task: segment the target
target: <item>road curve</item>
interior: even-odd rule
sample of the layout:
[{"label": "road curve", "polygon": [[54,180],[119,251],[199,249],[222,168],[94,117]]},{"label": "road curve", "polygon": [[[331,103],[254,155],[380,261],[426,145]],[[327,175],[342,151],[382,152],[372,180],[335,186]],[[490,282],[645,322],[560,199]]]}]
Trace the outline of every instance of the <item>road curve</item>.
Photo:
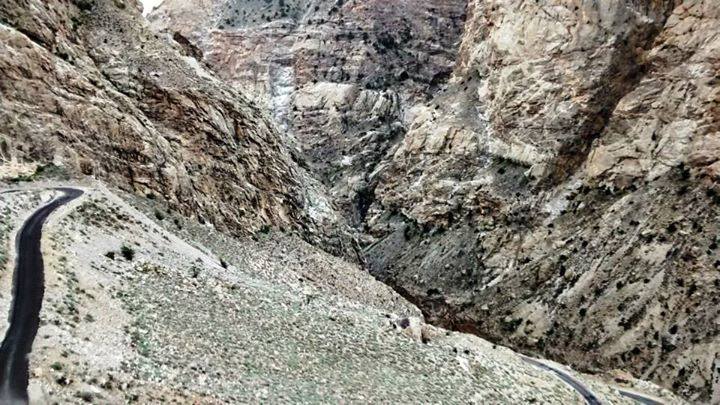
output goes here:
[{"label": "road curve", "polygon": [[[589,388],[585,386],[582,382],[576,379],[571,375],[559,368],[554,367],[549,364],[543,362],[526,356],[520,356],[524,361],[544,370],[552,372],[581,395],[587,404],[592,405],[598,405],[602,403]],[[658,400],[636,392],[629,391],[622,389],[618,389],[619,394],[628,398],[632,399],[637,402],[646,405],[663,405],[663,403]]]},{"label": "road curve", "polygon": [[41,246],[42,227],[49,215],[61,206],[83,194],[82,190],[70,188],[56,188],[64,194],[35,211],[25,222],[16,237],[16,258],[13,289],[14,297],[9,319],[10,325],[0,348],[0,404],[24,404],[28,402],[29,361],[28,357],[39,326],[39,317],[44,291],[44,269]]},{"label": "road curve", "polygon": [[529,357],[521,356],[522,359],[526,362],[544,370],[549,371],[557,375],[562,380],[581,395],[588,405],[601,405],[601,401],[596,397],[594,393],[581,382],[562,370],[551,366],[545,363]]}]

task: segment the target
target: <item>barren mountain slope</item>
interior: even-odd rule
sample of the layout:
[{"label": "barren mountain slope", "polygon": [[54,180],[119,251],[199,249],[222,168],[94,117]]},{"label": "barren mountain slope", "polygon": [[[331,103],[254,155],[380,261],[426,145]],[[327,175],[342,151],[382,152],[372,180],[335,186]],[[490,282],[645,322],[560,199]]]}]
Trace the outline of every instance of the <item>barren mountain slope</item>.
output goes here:
[{"label": "barren mountain slope", "polygon": [[542,7],[522,2],[473,2],[458,65],[450,86],[415,121],[382,175],[368,222],[378,241],[366,254],[374,273],[406,293],[436,322],[478,334],[592,370],[618,367],[661,383],[693,399],[706,401],[719,396],[720,330],[717,290],[719,286],[717,168],[720,121],[719,109],[720,5],[711,1],[694,1],[676,5],[658,2],[611,2],[596,3],[558,2]]},{"label": "barren mountain slope", "polygon": [[[696,400],[720,400],[718,285],[717,166],[720,123],[719,29],[717,2],[656,0],[595,2],[572,0],[529,2],[520,0],[403,2],[412,38],[445,49],[418,59],[418,72],[447,71],[438,67],[454,64],[452,77],[419,87],[390,80],[373,83],[356,74],[358,65],[400,72],[392,66],[414,66],[403,55],[423,55],[413,43],[394,40],[392,50],[384,46],[383,64],[376,64],[373,52],[348,57],[334,45],[344,38],[348,50],[363,48],[363,37],[340,30],[333,40],[319,34],[340,21],[345,28],[357,20],[387,28],[386,13],[373,14],[374,7],[390,10],[396,2],[343,1],[332,14],[323,2],[274,2],[213,2],[206,16],[188,14],[192,1],[166,0],[152,16],[154,26],[169,33],[179,31],[205,52],[204,60],[234,84],[255,81],[300,148],[312,158],[313,169],[334,187],[334,197],[347,207],[367,243],[365,255],[372,273],[417,303],[433,321],[593,370],[623,368],[658,382]],[[397,130],[386,136],[352,117],[378,117],[354,106],[369,89],[402,95],[389,119]],[[346,106],[353,105],[335,127],[326,105]],[[452,16],[468,6],[459,46]],[[308,67],[327,74],[311,84],[304,80]],[[307,107],[319,112],[317,122],[307,119]],[[299,55],[311,46],[319,50],[304,60]],[[388,44],[371,33],[367,44]],[[226,22],[228,10],[242,17]]]},{"label": "barren mountain slope", "polygon": [[[212,77],[195,58],[199,51],[179,36],[173,46],[147,31],[135,4],[118,0],[19,1],[0,3],[0,119],[0,310],[7,313],[20,290],[14,285],[13,264],[18,255],[17,232],[31,214],[59,195],[59,186],[81,187],[83,195],[54,212],[42,229],[42,277],[30,287],[44,292],[39,326],[30,357],[29,397],[32,403],[187,403],[410,402],[425,401],[442,403],[537,402],[581,403],[578,391],[509,350],[470,336],[425,325],[418,309],[358,267],[303,241],[301,237],[327,250],[352,256],[353,247],[321,186],[300,168],[267,118],[243,96]],[[629,403],[617,388],[597,378],[563,371],[603,401]],[[634,388],[673,398],[671,394],[641,381],[633,381]]]},{"label": "barren mountain slope", "polygon": [[[37,182],[14,187],[12,193],[0,182],[0,255],[12,254],[12,236],[28,215],[58,193],[48,188],[62,184],[84,188],[85,195],[52,216],[43,233],[46,287],[41,323],[30,360],[30,396],[32,403],[289,403],[366,402],[501,403],[582,403],[581,397],[553,374],[526,363],[512,351],[469,335],[448,332],[422,323],[419,310],[355,265],[339,260],[295,237],[273,233],[253,239],[235,239],[183,217],[155,201],[112,192],[101,183]],[[597,379],[566,370],[602,400],[611,403],[632,403],[614,388]],[[7,310],[11,299],[12,273],[6,261],[0,282],[0,309]],[[665,396],[669,394],[638,380],[634,388]]]},{"label": "barren mountain slope", "polygon": [[159,39],[147,27],[134,2],[118,0],[40,1],[12,1],[0,3],[0,76],[0,155],[4,174],[27,175],[48,165],[63,166],[71,172],[97,176],[141,194],[165,199],[186,215],[194,216],[237,234],[245,234],[269,227],[300,231],[310,240],[322,240],[327,249],[352,254],[352,245],[341,230],[343,221],[337,216],[319,184],[308,176],[291,157],[273,125],[258,106],[214,78],[180,47]]}]

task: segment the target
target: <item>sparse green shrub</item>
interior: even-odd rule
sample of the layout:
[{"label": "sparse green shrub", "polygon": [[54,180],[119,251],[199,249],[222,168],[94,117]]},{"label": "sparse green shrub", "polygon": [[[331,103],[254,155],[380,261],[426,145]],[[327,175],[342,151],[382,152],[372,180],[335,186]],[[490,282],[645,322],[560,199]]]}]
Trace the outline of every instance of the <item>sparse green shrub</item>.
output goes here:
[{"label": "sparse green shrub", "polygon": [[67,172],[64,168],[57,166],[51,163],[51,164],[37,166],[34,172],[30,174],[18,176],[8,180],[12,183],[27,182],[37,181],[35,180],[51,178],[56,179],[66,180],[70,177]]},{"label": "sparse green shrub", "polygon": [[124,244],[121,248],[120,252],[125,259],[129,261],[133,260],[135,256],[135,252],[133,248],[129,246],[125,245]]},{"label": "sparse green shrub", "polygon": [[76,4],[79,9],[83,11],[89,11],[94,5],[95,1],[93,0],[76,0]]}]

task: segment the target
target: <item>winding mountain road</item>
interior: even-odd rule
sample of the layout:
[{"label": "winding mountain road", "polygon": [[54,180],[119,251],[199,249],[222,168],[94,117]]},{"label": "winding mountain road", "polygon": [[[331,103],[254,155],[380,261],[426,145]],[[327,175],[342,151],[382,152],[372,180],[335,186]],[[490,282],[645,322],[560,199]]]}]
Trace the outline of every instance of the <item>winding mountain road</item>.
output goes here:
[{"label": "winding mountain road", "polygon": [[[573,376],[559,368],[554,367],[551,365],[536,359],[525,356],[521,358],[526,362],[544,370],[554,373],[564,382],[580,394],[588,405],[600,405],[602,403],[592,391],[580,381],[574,378]],[[617,389],[621,395],[631,399],[639,403],[647,405],[663,405],[663,403],[655,399],[642,394],[621,389]]]},{"label": "winding mountain road", "polygon": [[663,405],[663,403],[658,400],[646,396],[638,393],[624,390],[619,390],[620,394],[624,396],[632,399],[639,403],[646,405]]},{"label": "winding mountain road", "polygon": [[58,208],[83,194],[82,190],[71,188],[58,188],[63,194],[35,211],[24,223],[16,238],[16,261],[14,273],[13,300],[10,316],[10,325],[0,348],[0,404],[24,404],[28,402],[29,361],[28,357],[39,326],[40,314],[44,291],[44,267],[41,248],[42,227],[49,215]]},{"label": "winding mountain road", "polygon": [[588,405],[601,405],[601,402],[589,388],[584,385],[584,384],[567,373],[558,368],[553,367],[548,364],[532,358],[524,356],[521,358],[526,362],[544,370],[549,371],[557,375],[562,380],[581,395]]}]

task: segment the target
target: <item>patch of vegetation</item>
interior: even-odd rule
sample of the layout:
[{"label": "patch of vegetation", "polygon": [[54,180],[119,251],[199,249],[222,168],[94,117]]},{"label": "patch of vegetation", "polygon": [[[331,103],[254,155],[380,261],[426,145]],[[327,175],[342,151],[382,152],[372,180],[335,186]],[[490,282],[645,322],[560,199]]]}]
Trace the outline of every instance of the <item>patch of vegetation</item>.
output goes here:
[{"label": "patch of vegetation", "polygon": [[111,203],[105,198],[99,199],[91,199],[87,200],[74,210],[71,216],[80,219],[90,225],[100,228],[108,228],[118,230],[128,229],[130,225],[142,225],[141,222],[135,219],[120,207]]},{"label": "patch of vegetation", "polygon": [[121,254],[126,260],[131,261],[133,260],[135,256],[135,252],[133,248],[127,245],[123,245],[121,248],[120,252]]},{"label": "patch of vegetation", "polygon": [[134,324],[130,333],[131,340],[132,344],[137,350],[140,355],[146,357],[150,354],[150,346],[149,341],[140,333],[141,326],[144,322],[144,318],[142,315]]},{"label": "patch of vegetation", "polygon": [[523,320],[522,318],[514,318],[516,319],[504,320],[501,328],[505,331],[509,333],[514,333],[519,327],[522,324]]},{"label": "patch of vegetation", "polygon": [[38,166],[32,174],[22,175],[9,179],[10,184],[11,183],[30,182],[42,179],[53,179],[66,180],[70,178],[67,172],[64,168],[51,164]]},{"label": "patch of vegetation", "polygon": [[49,165],[39,166],[35,173],[37,179],[56,179],[65,180],[69,179],[68,171],[64,168],[53,164],[47,164]]},{"label": "patch of vegetation", "polygon": [[83,11],[88,11],[92,9],[95,3],[95,0],[76,0],[75,3],[78,8]]},{"label": "patch of vegetation", "polygon": [[0,269],[4,268],[8,261],[9,252],[6,249],[7,245],[6,242],[9,238],[11,230],[11,225],[10,220],[11,216],[11,212],[9,208],[6,208],[0,216]]}]

